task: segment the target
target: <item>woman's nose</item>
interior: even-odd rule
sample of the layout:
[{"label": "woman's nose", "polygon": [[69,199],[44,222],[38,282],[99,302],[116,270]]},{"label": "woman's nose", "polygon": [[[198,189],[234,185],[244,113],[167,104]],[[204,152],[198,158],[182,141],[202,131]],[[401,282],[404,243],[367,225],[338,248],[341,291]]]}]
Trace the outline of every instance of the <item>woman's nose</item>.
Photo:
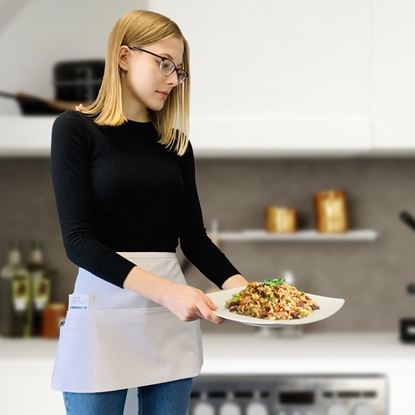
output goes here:
[{"label": "woman's nose", "polygon": [[168,84],[173,86],[173,87],[177,86],[179,82],[178,83],[178,78],[177,73],[178,72],[174,71],[172,73],[167,76],[167,82]]}]

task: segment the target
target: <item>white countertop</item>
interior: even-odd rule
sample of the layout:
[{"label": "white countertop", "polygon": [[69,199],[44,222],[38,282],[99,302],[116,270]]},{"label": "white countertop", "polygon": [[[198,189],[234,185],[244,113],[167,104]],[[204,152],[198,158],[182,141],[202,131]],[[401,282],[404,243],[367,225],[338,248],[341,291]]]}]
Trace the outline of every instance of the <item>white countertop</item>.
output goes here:
[{"label": "white countertop", "polygon": [[[280,338],[273,336],[262,336],[255,334],[238,333],[226,334],[210,334],[203,334],[204,360],[202,374],[278,374],[299,373],[303,374],[336,373],[375,373],[398,374],[415,374],[415,344],[402,344],[397,333],[354,333],[306,334],[299,338]],[[0,371],[13,369],[15,374],[19,365],[19,373],[36,370],[49,371],[52,367],[57,345],[57,340],[41,339],[6,339],[0,337]]]},{"label": "white countertop", "polygon": [[273,337],[275,336],[263,337],[254,334],[250,336],[237,334],[216,336],[204,336],[203,341],[205,352],[205,362],[201,373],[208,374],[231,374],[244,373],[283,374],[358,373],[415,374],[415,344],[402,344],[397,333],[336,333],[320,334],[307,334],[297,339]]}]

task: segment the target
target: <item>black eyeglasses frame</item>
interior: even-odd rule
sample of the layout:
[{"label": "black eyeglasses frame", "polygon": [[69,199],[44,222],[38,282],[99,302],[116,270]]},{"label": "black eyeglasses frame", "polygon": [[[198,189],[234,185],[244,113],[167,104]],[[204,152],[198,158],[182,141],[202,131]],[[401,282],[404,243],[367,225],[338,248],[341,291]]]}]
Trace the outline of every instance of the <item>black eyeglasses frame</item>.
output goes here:
[{"label": "black eyeglasses frame", "polygon": [[[173,67],[173,69],[164,76],[168,76],[175,71],[176,71],[177,76],[179,83],[180,84],[184,82],[187,78],[188,77],[188,73],[183,69],[179,68],[177,68],[175,63],[170,59],[166,57],[164,57],[139,47],[125,45],[131,50],[136,50],[144,52],[154,56],[160,59],[160,63],[159,67],[161,71],[162,70],[162,66],[164,62],[166,60],[172,63]],[[180,79],[180,75],[184,77],[181,81]]]}]

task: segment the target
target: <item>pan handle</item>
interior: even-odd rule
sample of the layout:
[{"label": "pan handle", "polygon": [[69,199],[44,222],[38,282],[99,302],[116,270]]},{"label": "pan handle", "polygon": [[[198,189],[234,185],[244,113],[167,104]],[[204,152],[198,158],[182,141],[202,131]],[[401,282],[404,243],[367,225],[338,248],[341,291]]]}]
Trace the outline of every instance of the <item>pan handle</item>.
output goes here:
[{"label": "pan handle", "polygon": [[13,94],[2,91],[0,91],[0,97],[16,99],[19,97],[15,94]]}]

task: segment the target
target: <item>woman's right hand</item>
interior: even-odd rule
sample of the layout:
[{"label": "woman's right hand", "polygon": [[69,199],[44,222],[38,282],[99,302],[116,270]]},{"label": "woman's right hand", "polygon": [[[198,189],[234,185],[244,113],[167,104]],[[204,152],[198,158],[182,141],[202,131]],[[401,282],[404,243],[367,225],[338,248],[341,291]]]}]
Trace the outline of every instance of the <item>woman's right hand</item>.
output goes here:
[{"label": "woman's right hand", "polygon": [[160,298],[159,304],[167,308],[181,320],[186,322],[200,319],[204,319],[212,322],[216,324],[220,324],[226,321],[213,313],[218,307],[200,290],[190,286],[171,282],[166,286],[164,291]]},{"label": "woman's right hand", "polygon": [[202,291],[188,285],[175,283],[166,279],[153,274],[135,265],[127,276],[124,282],[123,287],[146,297],[167,308],[182,321],[193,321],[199,319],[204,319],[212,322],[218,324],[225,322],[225,320],[215,315],[212,311],[218,308]]}]

